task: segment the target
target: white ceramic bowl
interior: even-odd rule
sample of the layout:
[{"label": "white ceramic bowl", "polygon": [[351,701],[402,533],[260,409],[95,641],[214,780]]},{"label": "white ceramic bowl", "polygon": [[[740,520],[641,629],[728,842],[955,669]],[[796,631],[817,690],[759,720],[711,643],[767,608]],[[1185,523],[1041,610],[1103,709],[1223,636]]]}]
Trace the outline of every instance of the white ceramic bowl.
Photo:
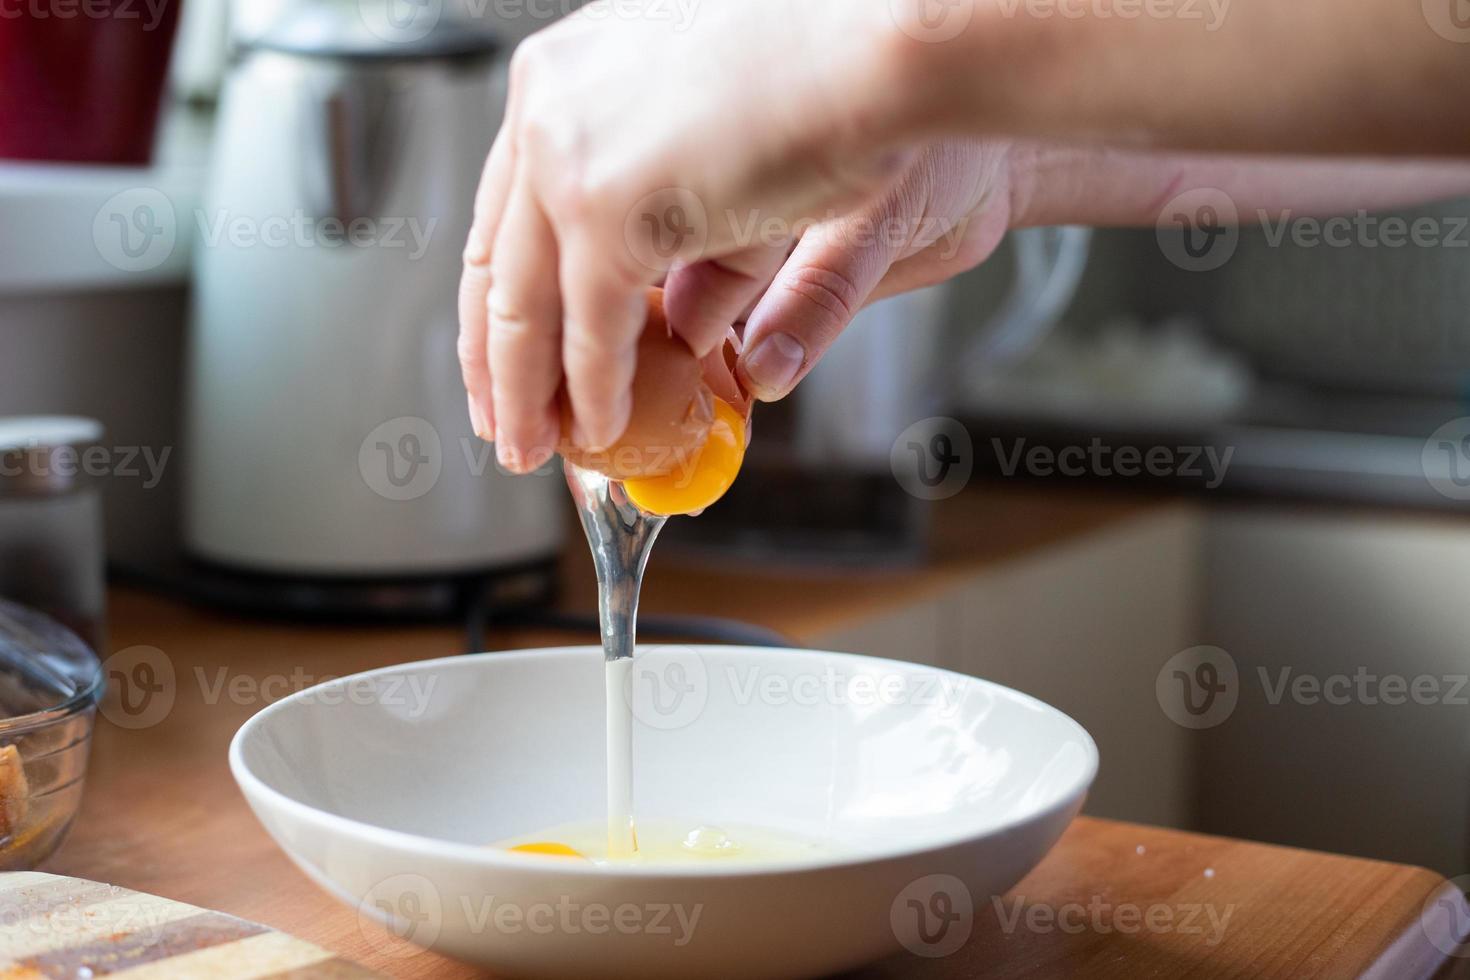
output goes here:
[{"label": "white ceramic bowl", "polygon": [[596,648],[550,649],[460,657],[383,669],[302,691],[261,711],[241,728],[230,749],[231,769],[259,819],[295,862],[327,890],[358,909],[364,935],[385,951],[413,956],[410,942],[509,974],[542,976],[751,977],[817,975],[859,965],[904,946],[921,955],[941,955],[964,942],[976,913],[1039,862],[1079,809],[1097,766],[1096,746],[1079,724],[1032,698],[975,678],[895,661],[828,653],[712,646],[641,648],[633,681],[638,815],[763,827],[831,844],[832,853],[802,861],[622,867],[498,851],[485,843],[604,813],[604,671]]}]

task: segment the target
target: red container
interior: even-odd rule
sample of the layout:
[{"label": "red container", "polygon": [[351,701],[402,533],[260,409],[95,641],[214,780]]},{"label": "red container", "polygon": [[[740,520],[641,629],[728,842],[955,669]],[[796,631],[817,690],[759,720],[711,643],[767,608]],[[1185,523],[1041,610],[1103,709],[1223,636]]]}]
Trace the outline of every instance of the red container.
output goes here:
[{"label": "red container", "polygon": [[137,165],[150,161],[180,0],[0,0],[0,158]]}]

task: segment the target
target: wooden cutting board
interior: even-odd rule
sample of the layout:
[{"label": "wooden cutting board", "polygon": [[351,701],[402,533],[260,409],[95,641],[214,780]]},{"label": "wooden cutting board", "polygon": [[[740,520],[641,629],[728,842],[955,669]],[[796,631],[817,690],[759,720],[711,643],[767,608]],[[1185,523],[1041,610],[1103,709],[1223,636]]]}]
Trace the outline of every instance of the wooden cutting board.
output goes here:
[{"label": "wooden cutting board", "polygon": [[240,980],[251,978],[290,980],[369,980],[381,976],[301,940],[244,919],[147,894],[87,880],[34,872],[0,873],[0,980],[64,980],[109,976],[129,980]]}]

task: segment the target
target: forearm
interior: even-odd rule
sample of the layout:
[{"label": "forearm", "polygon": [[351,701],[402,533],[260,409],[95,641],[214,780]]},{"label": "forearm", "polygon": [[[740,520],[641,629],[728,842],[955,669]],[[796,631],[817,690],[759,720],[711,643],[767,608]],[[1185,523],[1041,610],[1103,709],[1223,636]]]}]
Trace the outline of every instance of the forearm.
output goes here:
[{"label": "forearm", "polygon": [[1085,147],[1058,147],[1022,143],[1011,148],[1009,162],[1012,227],[1064,224],[1106,225],[1150,225],[1164,218],[1169,203],[1180,194],[1203,187],[1223,191],[1242,221],[1259,212],[1275,216],[1288,209],[1297,214],[1328,214],[1361,209],[1378,210],[1470,194],[1470,161],[1353,159],[1327,159],[1316,157],[1212,156]]},{"label": "forearm", "polygon": [[951,39],[933,29],[942,20],[900,23],[899,44],[916,95],[908,125],[933,132],[966,132],[1069,143],[1092,143],[1205,152],[1388,155],[1470,155],[1470,43],[1456,43],[1448,13],[1437,31],[1425,6],[1412,0],[1048,0],[951,0],[945,14],[964,29]]}]

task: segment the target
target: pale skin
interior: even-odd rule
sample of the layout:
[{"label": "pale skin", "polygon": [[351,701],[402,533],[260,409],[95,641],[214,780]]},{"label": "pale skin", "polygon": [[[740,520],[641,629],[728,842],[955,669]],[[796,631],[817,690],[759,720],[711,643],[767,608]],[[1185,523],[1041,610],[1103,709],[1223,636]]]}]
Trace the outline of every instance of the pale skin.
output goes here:
[{"label": "pale skin", "polygon": [[667,3],[639,8],[622,0],[616,8],[586,8],[523,42],[514,58],[506,120],[489,155],[478,193],[460,295],[460,354],[474,427],[512,471],[534,470],[550,457],[561,433],[561,388],[570,396],[574,441],[591,450],[611,445],[627,426],[645,286],[665,282],[670,324],[700,356],[716,348],[733,324],[742,324],[741,380],[763,401],[788,395],[866,302],[942,281],[983,262],[1009,228],[1046,224],[1153,225],[1172,196],[1198,186],[1225,191],[1241,213],[1322,213],[1408,204],[1470,193],[1470,47],[1433,28],[1426,4],[1396,0],[1235,0],[1215,6],[1214,26],[1168,12],[1200,7],[1164,3],[1141,16],[1117,0],[705,0],[685,23],[669,20]]}]

